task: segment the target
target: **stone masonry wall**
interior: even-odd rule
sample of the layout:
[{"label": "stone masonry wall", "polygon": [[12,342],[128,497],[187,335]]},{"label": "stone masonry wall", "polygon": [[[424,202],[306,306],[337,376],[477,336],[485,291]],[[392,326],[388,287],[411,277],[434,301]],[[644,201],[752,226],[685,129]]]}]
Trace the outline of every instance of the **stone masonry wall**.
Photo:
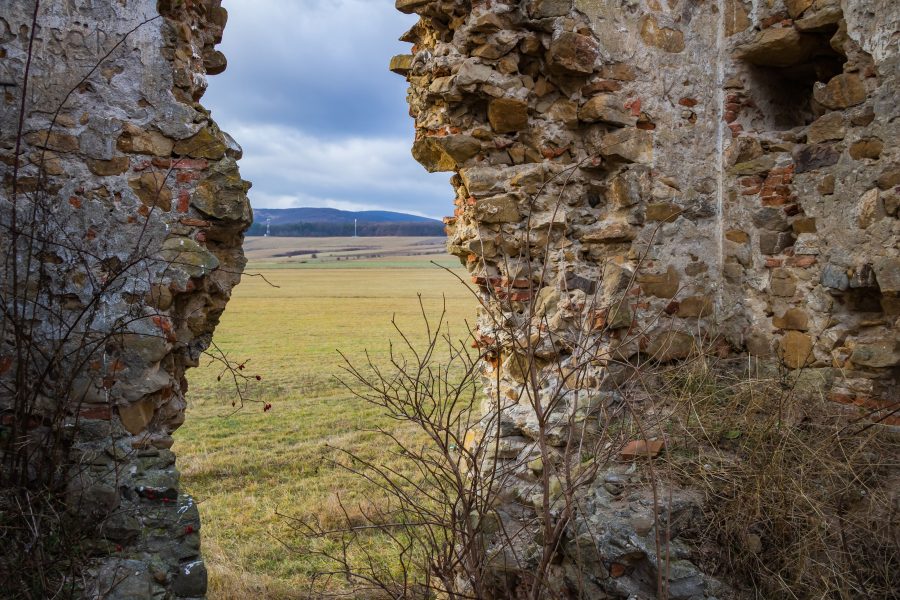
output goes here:
[{"label": "stone masonry wall", "polygon": [[[225,58],[215,49],[228,16],[218,0],[64,0],[5,2],[0,7],[0,161],[3,274],[3,345],[0,349],[0,435],[5,483],[18,472],[18,483],[27,485],[53,470],[47,482],[65,487],[70,514],[82,522],[92,536],[82,551],[91,559],[82,579],[74,582],[77,594],[90,598],[201,598],[206,594],[206,571],[200,556],[199,515],[191,498],[180,492],[171,435],[184,420],[187,369],[198,363],[245,264],[240,244],[252,218],[246,193],[250,186],[237,172],[242,149],[218,127],[200,103],[208,76],[225,70]],[[33,42],[20,147],[17,139],[29,44]]]},{"label": "stone masonry wall", "polygon": [[[852,410],[885,409],[873,417],[895,426],[900,370],[900,252],[900,158],[894,145],[900,124],[897,96],[900,59],[900,4],[886,0],[665,0],[396,0],[397,9],[421,18],[401,39],[412,44],[412,53],[393,57],[390,68],[410,81],[408,103],[417,128],[412,155],[430,171],[452,171],[456,212],[446,220],[450,249],[467,267],[490,309],[479,321],[480,342],[496,359],[486,366],[493,398],[511,399],[499,412],[504,457],[510,464],[527,465],[536,452],[535,417],[521,390],[526,386],[521,347],[533,351],[545,390],[554,390],[585,348],[610,360],[591,363],[571,394],[595,391],[606,403],[627,371],[622,362],[683,360],[712,339],[718,354],[748,352],[794,374]],[[659,568],[648,532],[647,497],[621,499],[605,491],[621,476],[612,473],[590,493],[588,520],[597,526],[602,560],[595,565],[590,597],[652,597]],[[671,598],[712,597],[722,586],[700,573],[681,547],[667,570]],[[530,518],[526,505],[536,503],[534,475],[523,469],[500,513],[509,531]],[[530,322],[530,340],[515,339],[508,324]]]}]

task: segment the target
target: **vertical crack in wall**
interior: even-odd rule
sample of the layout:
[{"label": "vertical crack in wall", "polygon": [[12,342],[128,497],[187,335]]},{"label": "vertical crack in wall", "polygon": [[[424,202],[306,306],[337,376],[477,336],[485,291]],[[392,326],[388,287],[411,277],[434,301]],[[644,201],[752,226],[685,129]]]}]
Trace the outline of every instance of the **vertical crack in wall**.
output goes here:
[{"label": "vertical crack in wall", "polygon": [[[716,310],[723,318],[726,314],[726,308],[723,297],[721,282],[724,276],[725,253],[724,249],[725,237],[725,183],[724,148],[727,126],[724,119],[725,105],[725,76],[727,51],[725,37],[725,27],[726,17],[730,16],[732,22],[736,17],[738,9],[737,2],[726,2],[717,2],[717,15],[715,65],[716,83],[716,165],[717,179],[716,186],[717,222],[716,233],[718,252],[717,268],[718,272],[717,282],[715,286],[716,294]],[[728,10],[732,11],[731,15],[726,14]]]}]

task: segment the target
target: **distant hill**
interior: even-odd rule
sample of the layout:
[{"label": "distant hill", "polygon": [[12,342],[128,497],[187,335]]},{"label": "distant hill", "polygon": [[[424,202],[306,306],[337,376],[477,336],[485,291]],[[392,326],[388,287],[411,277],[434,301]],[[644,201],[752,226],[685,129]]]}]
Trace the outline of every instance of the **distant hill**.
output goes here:
[{"label": "distant hill", "polygon": [[352,236],[354,232],[354,220],[357,220],[357,232],[359,236],[433,236],[444,235],[444,226],[441,221],[409,214],[389,211],[346,211],[329,208],[291,208],[287,209],[254,209],[254,222],[246,234],[256,236],[265,235],[267,220],[271,219],[270,235],[282,237],[325,237]]}]

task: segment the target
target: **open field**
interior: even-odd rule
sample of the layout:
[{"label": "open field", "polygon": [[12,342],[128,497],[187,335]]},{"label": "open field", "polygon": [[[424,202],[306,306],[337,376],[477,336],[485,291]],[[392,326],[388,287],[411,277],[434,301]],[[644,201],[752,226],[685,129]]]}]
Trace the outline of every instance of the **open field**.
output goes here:
[{"label": "open field", "polygon": [[[304,598],[310,575],[319,566],[314,560],[286,547],[302,543],[283,514],[299,517],[317,515],[327,522],[338,515],[337,493],[352,505],[366,497],[360,482],[328,465],[326,445],[349,446],[375,457],[383,443],[373,434],[361,430],[375,426],[394,427],[393,423],[352,397],[335,379],[342,361],[335,350],[342,349],[353,361],[361,361],[366,349],[383,361],[389,339],[397,337],[391,326],[392,314],[404,328],[422,332],[417,293],[421,293],[429,314],[438,316],[445,296],[451,329],[459,338],[465,335],[464,320],[474,315],[476,303],[465,287],[450,274],[420,257],[393,254],[382,261],[361,259],[351,268],[294,268],[289,264],[270,265],[284,249],[318,249],[317,255],[342,256],[347,247],[370,245],[371,238],[325,240],[308,238],[272,239],[254,238],[248,247],[251,258],[263,258],[248,265],[247,272],[260,272],[279,288],[273,288],[257,277],[246,277],[235,293],[214,338],[217,345],[237,360],[249,359],[246,371],[263,379],[251,389],[251,399],[274,405],[267,413],[258,402],[248,402],[242,410],[232,415],[235,392],[214,364],[190,371],[189,413],[186,423],[177,434],[177,451],[185,489],[196,496],[202,513],[204,554],[211,572],[210,598]],[[393,238],[378,245],[382,253],[416,247],[416,238]],[[405,263],[402,269],[385,265]]]},{"label": "open field", "polygon": [[295,268],[365,268],[374,267],[397,268],[419,268],[432,261],[451,268],[460,266],[458,260],[447,254],[445,247],[446,238],[440,237],[332,237],[328,238],[292,237],[248,237],[244,247],[248,258],[256,269]]}]

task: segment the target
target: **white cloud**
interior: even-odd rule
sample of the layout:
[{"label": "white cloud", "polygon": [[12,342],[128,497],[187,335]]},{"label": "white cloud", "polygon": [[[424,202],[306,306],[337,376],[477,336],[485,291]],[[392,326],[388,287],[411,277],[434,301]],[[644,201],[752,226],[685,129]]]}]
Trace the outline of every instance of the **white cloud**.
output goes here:
[{"label": "white cloud", "polygon": [[396,210],[433,216],[434,206],[445,205],[450,210],[452,191],[447,182],[449,174],[430,175],[409,156],[411,140],[400,138],[365,138],[325,139],[285,126],[233,125],[231,133],[244,147],[244,156],[240,164],[243,175],[257,184],[250,197],[256,207],[273,208],[277,206],[329,206],[337,208]]},{"label": "white cloud", "polygon": [[224,0],[230,14],[221,48],[229,60],[229,68],[220,76],[211,79],[209,92],[204,101],[222,127],[245,148],[240,164],[242,175],[255,183],[249,197],[256,208],[312,206],[352,209],[386,209],[437,217],[452,212],[452,189],[448,184],[449,174],[429,174],[412,159],[413,123],[406,113],[404,81],[387,70],[390,55],[408,51],[408,46],[396,38],[417,19],[394,10],[394,0]]},{"label": "white cloud", "polygon": [[[268,50],[263,56],[280,63],[292,63],[301,69],[306,65],[339,64],[346,68],[364,65],[374,48],[402,51],[407,46],[396,39],[405,31],[397,28],[411,26],[416,20],[415,16],[404,15],[395,10],[393,0],[227,0],[222,4],[228,9],[230,22],[240,21],[240,28],[226,28],[223,41],[226,46],[240,45],[245,47],[264,48]],[[311,55],[297,53],[298,47],[318,50]]]},{"label": "white cloud", "polygon": [[264,126],[238,125],[230,133],[241,142],[245,153],[240,165],[249,173],[308,186],[327,186],[333,189],[368,189],[378,191],[397,191],[408,192],[425,191],[448,194],[451,190],[446,184],[447,176],[443,176],[444,184],[422,181],[422,167],[410,158],[411,139],[393,138],[368,138],[356,137],[333,140],[316,137],[289,127],[268,125]]}]

